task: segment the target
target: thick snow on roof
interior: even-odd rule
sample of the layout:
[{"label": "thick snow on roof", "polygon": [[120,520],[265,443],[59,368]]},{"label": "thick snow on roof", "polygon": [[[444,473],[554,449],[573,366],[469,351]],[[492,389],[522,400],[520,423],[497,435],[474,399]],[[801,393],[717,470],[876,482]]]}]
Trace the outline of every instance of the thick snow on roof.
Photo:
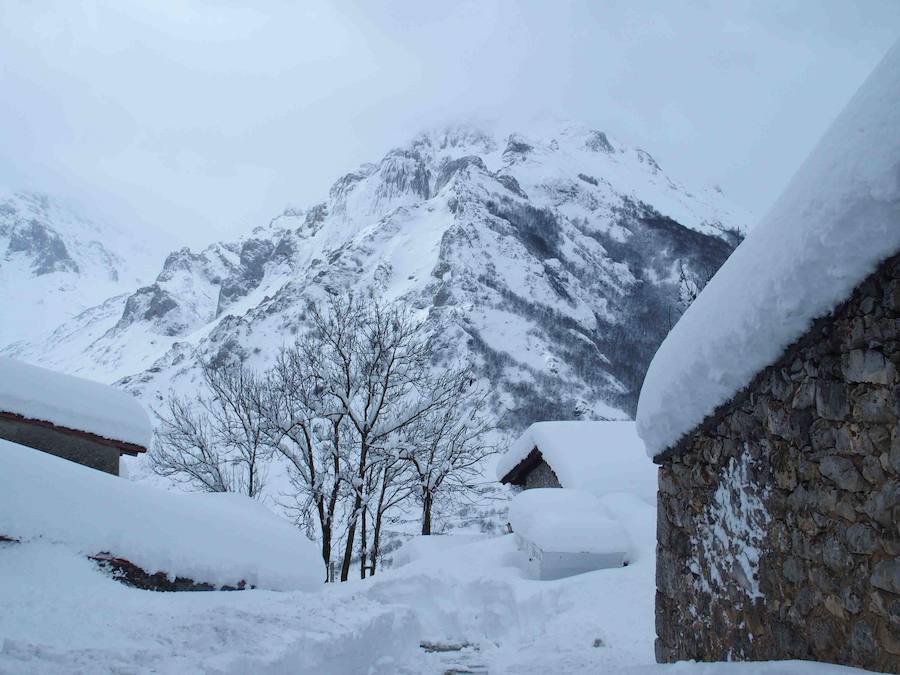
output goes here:
[{"label": "thick snow on roof", "polygon": [[136,483],[0,439],[0,534],[26,542],[36,540],[59,544],[86,556],[106,552],[134,563],[149,573],[163,572],[217,585],[234,585],[243,580],[257,587],[275,590],[314,589],[321,586],[325,569],[318,549],[301,532],[257,502],[236,494],[178,494]]},{"label": "thick snow on roof", "polygon": [[638,429],[651,457],[662,453],[751,381],[755,375],[780,357],[786,347],[806,333],[815,319],[828,314],[884,260],[900,250],[900,42],[893,47],[834,122],[768,214],[725,263],[666,338],[651,363],[641,392],[637,417]]},{"label": "thick snow on roof", "polygon": [[536,488],[522,491],[511,500],[509,510],[509,521],[515,533],[533,543],[545,552],[576,553],[627,553],[630,548],[630,543],[623,527],[614,519],[595,496],[585,491],[553,488]]},{"label": "thick snow on roof", "polygon": [[615,492],[631,493],[655,506],[657,485],[656,467],[647,459],[642,440],[638,437],[634,421],[551,421],[532,424],[511,446],[498,462],[496,475],[500,480],[525,459],[534,448],[538,448],[544,460],[550,465],[563,487],[586,490],[599,496]]},{"label": "thick snow on roof", "polygon": [[13,413],[28,418],[49,422],[55,425],[91,433],[108,439],[135,444],[145,448],[149,447],[152,436],[152,425],[146,412],[135,398],[126,393],[104,384],[59,373],[0,356],[0,412]]}]

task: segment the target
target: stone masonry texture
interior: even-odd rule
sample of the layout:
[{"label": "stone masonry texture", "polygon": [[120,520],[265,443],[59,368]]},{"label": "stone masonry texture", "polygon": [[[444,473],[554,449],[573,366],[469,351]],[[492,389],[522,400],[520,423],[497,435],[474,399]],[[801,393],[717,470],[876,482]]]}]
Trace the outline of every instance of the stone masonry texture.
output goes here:
[{"label": "stone masonry texture", "polygon": [[661,663],[684,659],[719,660],[809,659],[848,665],[900,674],[900,378],[900,254],[884,262],[834,313],[821,319],[776,362],[659,459],[656,621],[656,656]]},{"label": "stone masonry texture", "polygon": [[561,486],[557,477],[550,466],[545,462],[542,458],[539,463],[529,472],[525,478],[524,489],[538,488],[560,488]]}]

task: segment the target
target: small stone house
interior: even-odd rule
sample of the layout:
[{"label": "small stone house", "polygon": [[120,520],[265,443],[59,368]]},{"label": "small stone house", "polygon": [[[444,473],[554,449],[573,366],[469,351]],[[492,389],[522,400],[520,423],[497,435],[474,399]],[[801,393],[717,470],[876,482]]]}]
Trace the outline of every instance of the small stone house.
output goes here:
[{"label": "small stone house", "polygon": [[119,475],[121,454],[135,456],[146,451],[152,437],[152,427],[146,412],[132,396],[104,384],[62,374],[6,358],[0,358],[0,439],[45,452],[110,474]]},{"label": "small stone house", "polygon": [[694,658],[701,661],[807,659],[900,674],[900,230],[900,46],[895,46],[838,118],[765,219],[753,229],[665,339],[649,368],[638,405],[637,427],[658,467],[656,655],[660,663]]},{"label": "small stone house", "polygon": [[547,421],[532,424],[510,447],[497,464],[497,475],[499,482],[527,489],[551,487],[584,490],[598,496],[613,492],[628,492],[655,506],[656,501],[656,477],[652,464],[646,456],[643,442],[638,435],[633,421]]},{"label": "small stone house", "polygon": [[627,532],[606,508],[603,499],[605,495],[626,493],[646,510],[648,504],[655,504],[656,480],[654,466],[647,456],[632,421],[551,421],[532,424],[498,461],[497,474],[499,481],[523,489],[510,501],[509,524],[524,559],[524,569],[531,578],[544,580],[561,578],[594,570],[623,566],[629,562],[630,547]]}]

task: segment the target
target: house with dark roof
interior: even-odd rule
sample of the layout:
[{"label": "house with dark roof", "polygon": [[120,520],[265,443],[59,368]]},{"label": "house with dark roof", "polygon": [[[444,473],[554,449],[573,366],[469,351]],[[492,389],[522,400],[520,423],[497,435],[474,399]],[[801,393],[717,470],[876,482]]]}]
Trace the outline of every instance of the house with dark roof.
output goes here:
[{"label": "house with dark roof", "polygon": [[510,501],[509,525],[524,560],[523,571],[533,579],[556,579],[595,570],[627,565],[631,556],[627,528],[615,518],[606,504],[606,497],[625,501],[627,511],[648,510],[656,501],[656,470],[646,454],[633,421],[547,421],[532,424],[498,460],[497,475],[499,482],[523,489]]},{"label": "house with dark roof", "polygon": [[663,342],[646,375],[638,407],[637,428],[660,472],[657,528],[656,656],[659,662],[799,659],[823,661],[900,674],[900,143],[900,43],[892,49],[834,123],[771,210],[720,269]]},{"label": "house with dark roof", "polygon": [[532,424],[510,447],[497,463],[497,477],[500,482],[526,489],[551,487],[583,490],[599,496],[613,492],[628,492],[655,506],[656,477],[653,465],[646,456],[643,441],[638,437],[634,421],[546,421]]},{"label": "house with dark roof", "polygon": [[6,358],[0,358],[0,438],[113,474],[118,475],[121,455],[136,455],[146,452],[152,437],[152,428],[148,415],[135,398],[110,386],[84,379],[66,375]]}]

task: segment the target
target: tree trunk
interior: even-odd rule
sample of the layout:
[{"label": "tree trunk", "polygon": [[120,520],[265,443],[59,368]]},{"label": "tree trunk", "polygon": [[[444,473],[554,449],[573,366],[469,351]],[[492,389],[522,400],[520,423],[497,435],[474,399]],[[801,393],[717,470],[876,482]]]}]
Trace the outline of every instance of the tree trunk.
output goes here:
[{"label": "tree trunk", "polygon": [[383,516],[385,508],[384,504],[387,488],[387,481],[388,469],[385,468],[382,484],[377,507],[371,556],[371,564],[370,571],[371,575],[375,574],[380,546],[380,540],[382,528]]},{"label": "tree trunk", "polygon": [[360,546],[359,552],[360,560],[360,578],[365,580],[368,560],[367,543],[367,508],[363,507],[361,515]]},{"label": "tree trunk", "polygon": [[[326,566],[331,570],[331,557],[333,541],[334,523],[334,517],[340,489],[340,461],[338,452],[340,437],[340,421],[333,422],[333,433],[334,451],[332,459],[333,465],[333,482],[330,495],[326,506],[324,510],[326,519],[323,524],[323,554],[324,556],[326,541],[327,543],[327,551]],[[333,576],[329,571],[329,580],[334,581]]]},{"label": "tree trunk", "polygon": [[376,517],[376,519],[374,531],[373,544],[370,556],[370,575],[374,575],[376,571],[377,562],[380,546],[380,539],[383,514],[379,512]]},{"label": "tree trunk", "polygon": [[346,544],[341,569],[341,581],[344,582],[348,580],[352,559],[352,553],[355,540],[358,513],[361,506],[361,495],[357,492],[354,502],[354,508],[351,517],[351,522],[348,531]]},{"label": "tree trunk", "polygon": [[318,511],[320,522],[320,526],[322,533],[322,555],[326,570],[326,583],[328,580],[328,570],[331,560],[331,524],[324,507],[324,499],[320,496],[318,499]]},{"label": "tree trunk", "polygon": [[359,483],[354,490],[355,494],[353,511],[351,515],[352,520],[348,532],[348,536],[342,564],[341,581],[347,581],[349,577],[349,573],[352,561],[352,553],[357,524],[362,506],[362,491],[365,484],[367,453],[368,448],[365,440],[361,441],[360,461],[358,475]]},{"label": "tree trunk", "polygon": [[423,513],[422,528],[421,535],[432,535],[432,516],[433,496],[430,492],[426,492],[423,501]]}]

